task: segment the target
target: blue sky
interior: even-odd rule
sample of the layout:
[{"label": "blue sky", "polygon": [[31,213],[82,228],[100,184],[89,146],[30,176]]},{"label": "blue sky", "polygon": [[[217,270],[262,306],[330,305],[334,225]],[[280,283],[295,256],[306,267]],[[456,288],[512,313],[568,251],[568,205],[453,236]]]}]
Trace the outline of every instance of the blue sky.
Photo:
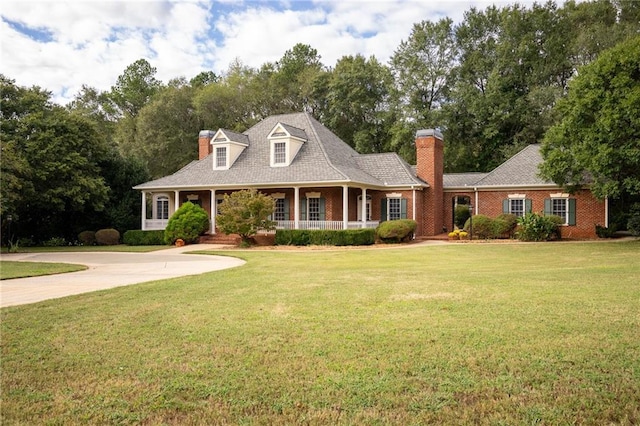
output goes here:
[{"label": "blue sky", "polygon": [[[97,0],[3,0],[0,4],[0,72],[23,86],[37,85],[54,93],[54,101],[68,103],[84,84],[107,91],[127,66],[141,58],[147,59],[157,70],[157,78],[165,82],[172,78],[183,76],[189,79],[203,70],[211,70],[221,75],[236,58],[248,66],[258,67],[266,62],[277,60],[297,43],[305,43],[318,50],[325,65],[332,66],[344,55],[375,55],[381,62],[387,62],[401,41],[407,39],[414,23],[424,20],[436,21],[448,15],[456,22],[462,21],[464,11],[474,6],[482,10],[490,4],[509,5],[511,1],[469,0],[426,0],[260,1],[225,0],[221,1]],[[519,0],[520,4],[532,4],[534,0]]]}]

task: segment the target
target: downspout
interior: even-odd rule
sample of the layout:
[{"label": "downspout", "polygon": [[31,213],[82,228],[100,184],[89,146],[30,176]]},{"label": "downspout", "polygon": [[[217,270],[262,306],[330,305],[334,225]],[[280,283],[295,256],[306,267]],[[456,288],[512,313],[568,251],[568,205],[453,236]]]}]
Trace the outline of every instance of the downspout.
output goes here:
[{"label": "downspout", "polygon": [[[416,193],[415,186],[412,185],[412,220],[413,218],[414,222],[417,222],[416,217]],[[416,236],[415,231],[413,234],[413,238],[415,241]]]}]

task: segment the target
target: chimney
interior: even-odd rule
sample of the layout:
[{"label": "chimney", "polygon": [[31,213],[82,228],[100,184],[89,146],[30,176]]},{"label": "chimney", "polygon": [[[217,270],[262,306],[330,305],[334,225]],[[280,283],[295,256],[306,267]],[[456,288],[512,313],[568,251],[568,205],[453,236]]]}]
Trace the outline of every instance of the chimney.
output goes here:
[{"label": "chimney", "polygon": [[215,134],[215,132],[211,130],[203,130],[199,132],[199,137],[198,141],[199,147],[199,160],[203,159],[211,153],[212,153],[212,147],[210,143],[211,140]]},{"label": "chimney", "polygon": [[431,129],[417,130],[415,140],[417,164],[417,176],[424,181],[428,183],[429,187],[425,189],[423,224],[423,231],[425,235],[436,235],[442,233],[444,222],[444,206],[443,183],[444,162],[443,143],[443,135],[437,130]]}]

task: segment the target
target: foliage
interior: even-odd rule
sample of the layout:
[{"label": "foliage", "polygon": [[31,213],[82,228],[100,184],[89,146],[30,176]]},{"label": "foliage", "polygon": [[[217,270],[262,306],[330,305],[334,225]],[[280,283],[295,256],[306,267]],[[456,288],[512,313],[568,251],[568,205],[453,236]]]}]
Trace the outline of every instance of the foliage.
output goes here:
[{"label": "foliage", "polygon": [[612,238],[616,235],[616,231],[615,227],[605,227],[600,225],[596,225],[595,227],[596,235],[600,238]]},{"label": "foliage", "polygon": [[391,243],[406,242],[412,239],[417,226],[417,222],[409,219],[400,219],[398,220],[391,220],[380,223],[376,229],[376,234],[377,238],[386,243]]},{"label": "foliage", "polygon": [[181,239],[186,243],[195,243],[200,235],[206,232],[209,228],[209,217],[206,211],[201,207],[190,202],[186,202],[170,217],[164,232],[164,241],[168,244],[174,244],[177,239]]},{"label": "foliage", "polygon": [[123,238],[123,243],[127,245],[133,246],[148,245],[162,245],[166,244],[164,237],[165,232],[162,230],[129,230],[124,233]]},{"label": "foliage", "polygon": [[317,245],[344,246],[370,245],[375,243],[375,229],[371,228],[365,229],[329,230],[276,230],[275,241],[276,245],[292,245],[296,246]]},{"label": "foliage", "polygon": [[83,245],[88,246],[95,245],[96,243],[96,233],[93,231],[83,231],[78,234],[78,242]]},{"label": "foliage", "polygon": [[456,227],[462,228],[470,216],[471,214],[470,210],[468,205],[463,204],[459,204],[455,206],[454,217],[454,223]]},{"label": "foliage", "polygon": [[489,239],[496,238],[494,220],[486,215],[478,214],[471,217],[466,221],[463,229],[471,234],[472,234],[473,238],[480,239]]},{"label": "foliage", "polygon": [[99,245],[115,245],[119,244],[120,240],[120,233],[115,229],[111,228],[102,229],[98,230],[95,234],[96,243]]},{"label": "foliage", "polygon": [[559,237],[558,221],[551,216],[543,216],[536,213],[528,213],[518,219],[518,223],[519,227],[517,231],[517,237],[522,241],[546,241],[550,240],[554,237]]},{"label": "foliage", "polygon": [[68,244],[65,238],[61,237],[52,237],[42,243],[43,247],[60,247],[67,246]]},{"label": "foliage", "polygon": [[640,35],[622,43],[600,55],[598,59],[580,69],[579,75],[570,83],[568,96],[557,104],[556,109],[562,120],[546,133],[542,148],[544,160],[541,170],[543,176],[573,191],[588,182],[594,195],[600,198],[640,194],[640,87]]},{"label": "foliage", "polygon": [[516,228],[518,224],[518,217],[513,214],[504,213],[496,217],[494,221],[494,232],[497,238],[514,238]]},{"label": "foliage", "polygon": [[268,218],[273,214],[275,207],[275,200],[271,197],[259,192],[253,188],[249,190],[237,191],[230,194],[225,194],[222,202],[218,207],[218,214],[216,218],[216,225],[224,234],[238,234],[244,242],[249,242],[251,238],[260,230],[271,230],[275,229],[275,223]]},{"label": "foliage", "polygon": [[630,215],[627,224],[627,229],[632,235],[636,236],[640,236],[640,203],[636,203],[631,207],[630,211]]}]

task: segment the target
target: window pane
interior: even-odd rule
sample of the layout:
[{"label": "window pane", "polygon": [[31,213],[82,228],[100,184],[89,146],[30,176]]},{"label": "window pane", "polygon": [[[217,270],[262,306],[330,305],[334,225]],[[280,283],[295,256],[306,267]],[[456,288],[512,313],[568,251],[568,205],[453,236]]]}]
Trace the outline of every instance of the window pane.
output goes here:
[{"label": "window pane", "polygon": [[274,143],[274,164],[282,164],[286,163],[286,143],[282,142],[277,142],[279,143]]},{"label": "window pane", "polygon": [[389,198],[388,201],[388,220],[396,220],[401,218],[401,199],[399,198]]},{"label": "window pane", "polygon": [[285,216],[285,200],[280,198],[275,200],[274,220],[279,221],[283,221],[288,219]]},{"label": "window pane", "polygon": [[559,216],[564,219],[564,222],[567,223],[567,200],[565,199],[552,199],[551,214]]},{"label": "window pane", "polygon": [[220,167],[221,168],[226,167],[227,163],[226,158],[226,147],[217,147],[216,150],[216,167]]},{"label": "window pane", "polygon": [[308,201],[308,220],[313,221],[319,221],[320,219],[320,199],[318,198],[309,198]]},{"label": "window pane", "polygon": [[510,213],[515,215],[518,216],[523,216],[524,214],[524,206],[525,204],[524,199],[511,199],[510,202]]},{"label": "window pane", "polygon": [[157,215],[158,215],[157,219],[164,220],[168,219],[169,217],[169,203],[168,198],[164,197],[157,199]]}]

